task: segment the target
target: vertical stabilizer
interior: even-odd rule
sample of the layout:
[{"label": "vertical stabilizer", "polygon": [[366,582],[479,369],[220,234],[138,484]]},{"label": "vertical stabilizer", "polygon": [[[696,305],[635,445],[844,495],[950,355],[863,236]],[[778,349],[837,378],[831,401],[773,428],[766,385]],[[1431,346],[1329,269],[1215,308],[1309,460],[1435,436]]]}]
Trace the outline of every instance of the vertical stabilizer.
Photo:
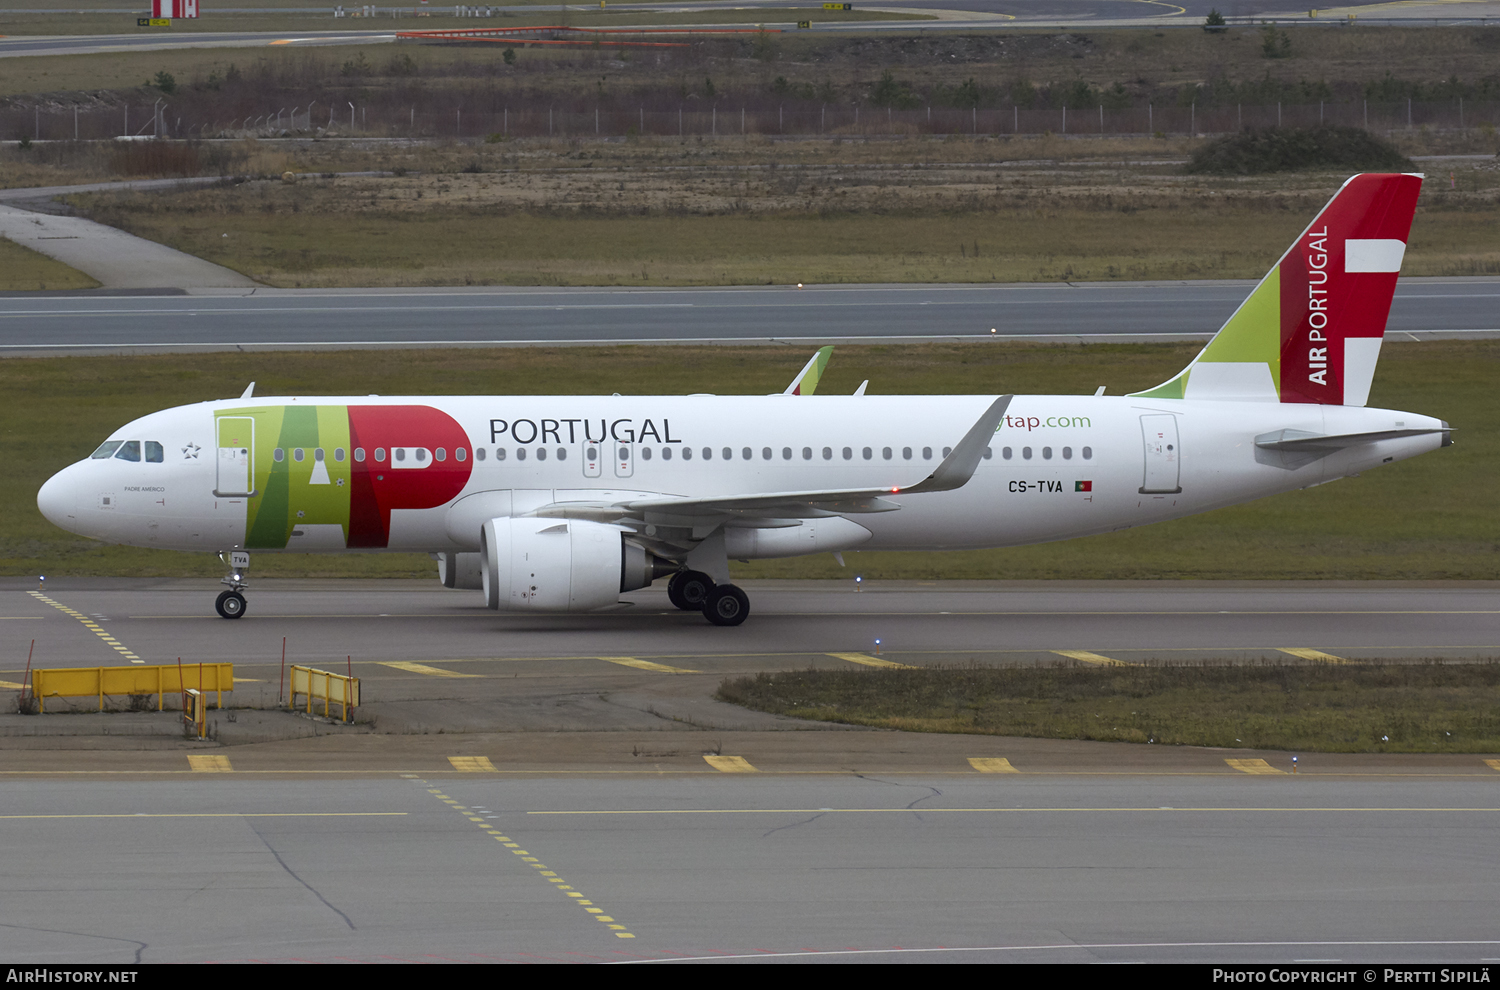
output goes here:
[{"label": "vertical stabilizer", "polygon": [[1189,366],[1165,384],[1134,395],[1153,398],[1228,399],[1363,406],[1367,399],[1423,177],[1415,174],[1360,174],[1349,179]]}]

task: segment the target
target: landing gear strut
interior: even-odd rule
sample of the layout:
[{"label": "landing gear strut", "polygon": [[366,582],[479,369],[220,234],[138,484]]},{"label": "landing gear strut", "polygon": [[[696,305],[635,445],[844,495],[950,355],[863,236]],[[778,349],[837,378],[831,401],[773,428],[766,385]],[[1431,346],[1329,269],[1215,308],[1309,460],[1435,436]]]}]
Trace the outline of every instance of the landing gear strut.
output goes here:
[{"label": "landing gear strut", "polygon": [[227,585],[229,589],[220,593],[215,604],[216,610],[221,617],[227,619],[237,619],[243,616],[247,606],[246,598],[243,593],[248,587],[243,574],[249,568],[249,553],[242,551],[232,551],[225,560],[226,555],[221,552],[220,557],[230,568],[230,574],[221,579],[221,584]]}]

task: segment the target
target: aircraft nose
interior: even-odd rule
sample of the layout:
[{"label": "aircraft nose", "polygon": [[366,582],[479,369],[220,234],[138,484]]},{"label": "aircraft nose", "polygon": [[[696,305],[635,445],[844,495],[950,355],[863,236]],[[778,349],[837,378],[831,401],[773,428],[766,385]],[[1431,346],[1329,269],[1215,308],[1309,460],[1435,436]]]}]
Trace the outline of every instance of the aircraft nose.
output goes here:
[{"label": "aircraft nose", "polygon": [[38,508],[46,519],[55,525],[66,530],[73,531],[76,525],[76,487],[69,478],[71,467],[52,476],[38,491],[37,500]]}]

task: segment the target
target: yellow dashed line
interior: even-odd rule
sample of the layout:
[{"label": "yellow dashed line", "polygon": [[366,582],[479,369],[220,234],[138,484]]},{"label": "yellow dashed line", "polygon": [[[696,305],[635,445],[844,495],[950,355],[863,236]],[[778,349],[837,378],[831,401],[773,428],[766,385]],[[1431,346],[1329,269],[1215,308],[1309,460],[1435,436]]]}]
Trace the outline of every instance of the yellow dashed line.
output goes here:
[{"label": "yellow dashed line", "polygon": [[1019,773],[1020,771],[1013,767],[1008,758],[969,758],[967,762],[977,771],[983,773]]},{"label": "yellow dashed line", "polygon": [[1276,648],[1281,652],[1303,659],[1319,662],[1337,664],[1351,663],[1351,661],[1310,648]]},{"label": "yellow dashed line", "polygon": [[482,756],[475,757],[452,756],[447,757],[454,770],[468,772],[497,772],[490,759]]},{"label": "yellow dashed line", "polygon": [[52,599],[41,592],[31,591],[27,593],[40,601],[51,606],[76,619],[87,628],[95,633],[103,641],[133,663],[145,663],[140,658],[105,631],[95,622],[87,616]]},{"label": "yellow dashed line", "polygon": [[[616,919],[605,914],[583,895],[565,882],[558,874],[505,835],[500,833],[492,826],[472,814],[469,809],[458,806],[439,789],[428,788],[428,793],[454,806],[482,828],[524,862],[528,863],[557,890],[585,909],[589,914],[602,923],[619,939],[632,939],[636,937],[625,925],[616,923]],[[483,757],[449,757],[450,761],[459,769],[458,762],[468,760],[479,760],[488,765],[490,761]]]},{"label": "yellow dashed line", "polygon": [[744,758],[737,756],[706,755],[702,758],[712,767],[720,772],[731,773],[753,773],[759,771]]},{"label": "yellow dashed line", "polygon": [[1285,771],[1272,767],[1263,759],[1226,759],[1225,762],[1232,768],[1241,772],[1254,775],[1265,775],[1269,774],[1276,775],[1285,774]]},{"label": "yellow dashed line", "polygon": [[891,668],[906,668],[910,666],[855,652],[853,653],[830,653],[826,655],[842,660],[872,667]]},{"label": "yellow dashed line", "polygon": [[469,678],[482,677],[483,675],[461,673],[445,670],[414,662],[381,662],[381,665],[409,672],[431,676],[451,678]]},{"label": "yellow dashed line", "polygon": [[654,672],[671,673],[698,673],[701,671],[673,667],[631,657],[609,657],[605,656],[597,659],[620,665]]},{"label": "yellow dashed line", "polygon": [[1110,666],[1121,666],[1130,665],[1125,662],[1107,657],[1091,652],[1085,651],[1053,650],[1055,654],[1087,664]]},{"label": "yellow dashed line", "polygon": [[190,767],[193,771],[214,773],[233,772],[228,756],[218,755],[188,755],[188,760]]}]

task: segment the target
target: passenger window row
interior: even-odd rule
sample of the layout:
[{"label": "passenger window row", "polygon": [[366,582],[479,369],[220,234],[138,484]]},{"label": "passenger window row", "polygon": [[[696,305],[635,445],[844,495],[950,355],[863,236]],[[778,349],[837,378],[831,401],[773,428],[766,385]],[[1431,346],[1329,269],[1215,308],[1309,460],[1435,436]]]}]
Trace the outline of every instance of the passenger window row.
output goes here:
[{"label": "passenger window row", "polygon": [[[1055,452],[1051,446],[1045,446],[1041,448],[1041,458],[1049,460],[1053,458]],[[1061,457],[1065,460],[1071,460],[1074,454],[1073,447],[1066,446],[1061,448]],[[1033,458],[1033,447],[1027,446],[1020,449],[1022,459],[1029,460]],[[1080,452],[1083,460],[1091,460],[1093,453],[1092,448],[1088,446],[1083,446]],[[1013,450],[1009,447],[1003,447],[1001,453],[1002,459],[1009,460],[1013,458]]]}]

